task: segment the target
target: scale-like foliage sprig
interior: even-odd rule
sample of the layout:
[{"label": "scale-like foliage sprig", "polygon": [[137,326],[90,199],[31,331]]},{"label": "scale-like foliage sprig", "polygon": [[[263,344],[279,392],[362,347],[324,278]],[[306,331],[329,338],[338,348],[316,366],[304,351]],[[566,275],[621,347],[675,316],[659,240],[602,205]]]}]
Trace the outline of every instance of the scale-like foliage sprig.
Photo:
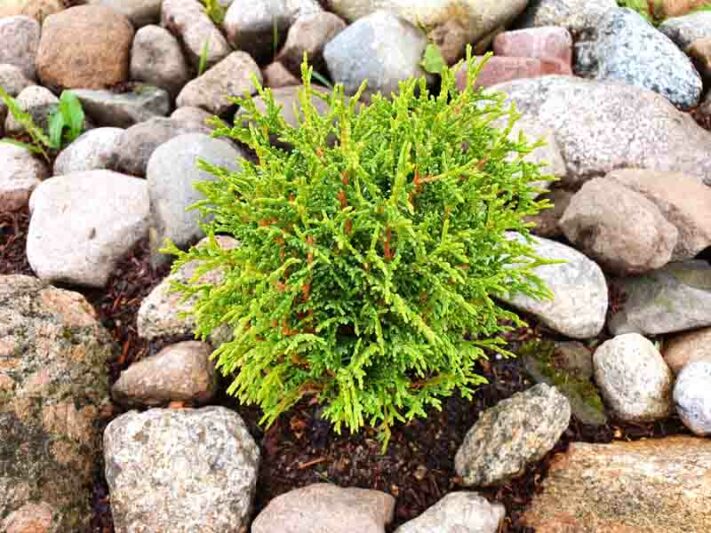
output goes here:
[{"label": "scale-like foliage sprig", "polygon": [[[517,115],[500,94],[473,88],[481,65],[469,58],[465,64],[469,81],[463,90],[457,90],[454,70],[444,69],[439,92],[432,93],[424,79],[403,82],[396,96],[373,96],[368,105],[360,103],[360,94],[348,98],[340,85],[327,94],[311,87],[311,72],[304,66],[304,84],[297,107],[299,127],[287,125],[269,89],[258,90],[266,106],[260,107],[249,97],[237,99],[242,114],[234,127],[223,126],[218,133],[250,146],[256,156],[235,173],[209,167],[217,179],[198,185],[206,199],[197,206],[205,217],[207,235],[228,234],[240,241],[240,247],[224,251],[215,242],[177,254],[175,268],[194,260],[201,265],[192,281],[178,286],[186,298],[192,296],[199,335],[205,337],[227,324],[234,336],[215,351],[218,368],[233,379],[229,392],[244,402],[260,405],[268,424],[304,397],[316,397],[333,426],[355,431],[366,425],[378,427],[387,440],[392,424],[425,415],[428,408],[440,406],[441,399],[457,391],[468,397],[484,379],[475,372],[475,363],[489,352],[505,352],[501,334],[521,320],[496,302],[496,296],[510,290],[542,298],[547,292],[530,270],[538,261],[527,239],[511,239],[507,232],[529,235],[525,217],[535,214],[546,204],[535,199],[541,168],[524,157],[535,147],[522,136],[511,135]],[[198,282],[202,273],[218,267],[224,275],[219,283]],[[329,111],[319,114],[314,99],[325,100]]]}]

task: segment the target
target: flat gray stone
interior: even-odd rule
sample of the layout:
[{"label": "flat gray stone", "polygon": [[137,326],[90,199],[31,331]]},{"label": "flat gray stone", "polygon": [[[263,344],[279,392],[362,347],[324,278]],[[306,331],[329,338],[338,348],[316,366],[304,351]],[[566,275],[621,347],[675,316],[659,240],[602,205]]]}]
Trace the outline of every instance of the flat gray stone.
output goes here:
[{"label": "flat gray stone", "polygon": [[518,80],[493,86],[509,95],[509,99],[525,117],[531,117],[553,131],[567,166],[567,176],[559,185],[576,190],[587,179],[602,176],[617,168],[636,168],[680,172],[711,184],[711,159],[707,156],[711,151],[711,135],[703,129],[687,114],[679,111],[663,97],[651,91],[619,83],[594,81],[562,76],[548,76],[540,78]]},{"label": "flat gray stone", "polygon": [[687,56],[669,39],[631,9],[624,8],[607,12],[600,20],[593,35],[576,43],[576,73],[586,77],[602,81],[618,81],[654,91],[662,95],[681,109],[688,109],[696,106],[701,98],[703,87],[701,77]]},{"label": "flat gray stone", "polygon": [[104,433],[104,453],[113,519],[117,531],[140,531],[186,533],[198,531],[211,532],[238,533],[246,530],[255,490],[259,460],[259,449],[238,414],[223,407],[207,407],[200,409],[152,409],[141,413],[133,411],[120,416],[109,424]]},{"label": "flat gray stone", "polygon": [[516,394],[481,413],[475,425],[469,430],[455,456],[455,468],[464,486],[480,487],[497,485],[523,473],[527,465],[540,459],[553,448],[569,424],[571,412],[568,400],[556,389],[545,384],[539,384],[523,392]]},{"label": "flat gray stone", "polygon": [[136,123],[142,122],[157,116],[166,116],[170,111],[170,98],[167,92],[162,89],[145,85],[139,85],[129,92],[117,93],[106,90],[99,90],[79,89],[73,91],[81,103],[85,112],[96,125],[114,127],[127,128]]},{"label": "flat gray stone", "polygon": [[640,276],[611,280],[611,287],[619,300],[607,326],[614,335],[633,332],[645,335],[657,335],[711,326],[711,267],[706,261],[696,260],[672,263],[659,270]]},{"label": "flat gray stone", "polygon": [[[354,94],[364,80],[368,80],[368,92],[388,94],[397,91],[399,82],[412,77],[419,77],[425,74],[420,64],[427,42],[427,37],[422,31],[408,22],[386,11],[378,11],[354,22],[327,44],[324,51],[324,57],[333,80],[344,85],[347,94]],[[398,54],[393,54],[393,50],[397,50]]]},{"label": "flat gray stone", "polygon": [[30,265],[39,278],[54,283],[66,283],[94,287],[104,287],[117,261],[147,234],[150,214],[147,185],[145,181],[106,170],[94,170],[63,175],[46,180],[36,188],[30,200],[31,216],[27,240],[27,257]]},{"label": "flat gray stone", "polygon": [[203,160],[213,165],[233,170],[238,170],[242,156],[240,151],[224,141],[212,138],[202,133],[191,133],[178,136],[159,146],[153,153],[149,161],[146,174],[151,204],[152,221],[151,240],[155,252],[169,240],[179,247],[186,247],[204,236],[200,224],[200,214],[194,210],[186,210],[204,197],[195,187],[196,184],[202,181],[215,179],[213,175],[198,168],[198,161]]},{"label": "flat gray stone", "polygon": [[700,11],[683,16],[666,19],[660,25],[658,29],[673,41],[684,51],[696,40],[711,37],[711,12],[707,11]]},{"label": "flat gray stone", "polygon": [[683,423],[695,434],[703,437],[711,435],[711,359],[691,362],[681,370],[675,385],[673,396],[677,411]]},{"label": "flat gray stone", "polygon": [[459,491],[448,494],[416,518],[407,522],[398,528],[395,533],[495,533],[499,531],[500,523],[504,519],[506,511],[503,505],[496,503],[492,504],[485,498],[474,492]]},{"label": "flat gray stone", "polygon": [[630,333],[617,336],[599,346],[593,355],[593,361],[595,380],[606,403],[619,420],[630,422],[647,422],[666,419],[672,412],[671,394],[673,381],[673,375],[657,348],[647,339],[636,333]]},{"label": "flat gray stone", "polygon": [[53,175],[62,175],[76,172],[109,168],[110,163],[115,156],[119,141],[124,131],[120,128],[103,127],[90,130],[83,134],[63,150],[59,154],[55,160]]},{"label": "flat gray stone", "polygon": [[503,300],[518,309],[534,315],[547,326],[556,331],[571,338],[587,339],[597,336],[603,328],[608,305],[608,294],[607,283],[600,267],[581,253],[570,247],[550,240],[534,237],[533,245],[537,254],[546,259],[561,261],[561,263],[539,266],[533,271],[544,282],[553,294],[552,299],[538,300],[520,294],[502,296]]}]

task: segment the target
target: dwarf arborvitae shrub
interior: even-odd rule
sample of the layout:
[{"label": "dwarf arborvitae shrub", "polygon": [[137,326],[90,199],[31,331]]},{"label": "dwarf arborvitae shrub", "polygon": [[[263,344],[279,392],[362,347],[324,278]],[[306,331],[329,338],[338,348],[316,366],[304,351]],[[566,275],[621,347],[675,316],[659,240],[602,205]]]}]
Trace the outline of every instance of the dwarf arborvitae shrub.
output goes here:
[{"label": "dwarf arborvitae shrub", "polygon": [[[345,95],[341,86],[326,94],[313,90],[307,69],[299,103],[300,127],[291,127],[283,120],[269,90],[259,91],[267,106],[263,113],[251,98],[237,100],[242,109],[235,126],[217,131],[250,147],[255,157],[236,172],[205,166],[217,179],[197,185],[207,198],[197,206],[210,222],[205,225],[207,235],[226,234],[235,237],[242,246],[223,251],[214,239],[208,245],[183,252],[172,250],[178,257],[174,268],[196,259],[201,265],[192,282],[177,286],[188,297],[195,297],[194,314],[201,337],[227,324],[235,336],[214,352],[219,370],[234,379],[228,391],[244,402],[261,406],[267,424],[304,397],[315,398],[337,430],[376,426],[387,439],[391,424],[421,415],[457,390],[467,397],[484,379],[476,373],[475,363],[489,351],[503,351],[501,335],[519,320],[496,302],[496,295],[511,290],[542,297],[546,290],[530,272],[536,260],[527,239],[511,239],[508,231],[529,235],[525,217],[537,213],[544,204],[534,199],[535,183],[542,180],[539,166],[523,159],[533,146],[510,131],[517,117],[500,95],[472,88],[480,65],[467,62],[468,88],[457,91],[453,70],[443,71],[440,90],[432,94],[424,79],[403,82],[394,97],[373,96],[367,106]],[[218,284],[199,282],[200,274],[218,268],[225,274]],[[320,116],[312,101],[323,99],[330,109]]]}]

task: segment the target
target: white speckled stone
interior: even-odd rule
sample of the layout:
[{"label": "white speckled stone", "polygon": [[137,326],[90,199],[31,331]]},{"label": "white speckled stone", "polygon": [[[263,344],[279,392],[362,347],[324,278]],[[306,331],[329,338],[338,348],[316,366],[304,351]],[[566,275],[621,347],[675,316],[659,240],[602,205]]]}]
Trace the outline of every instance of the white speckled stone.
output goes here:
[{"label": "white speckled stone", "polygon": [[711,358],[692,362],[685,366],[678,376],[673,395],[677,411],[683,423],[694,433],[700,436],[711,436]]},{"label": "white speckled stone", "polygon": [[672,409],[671,394],[673,375],[660,353],[650,341],[635,332],[618,336],[604,343],[598,347],[593,356],[594,374],[596,382],[606,403],[619,419],[629,422],[646,422],[664,419],[671,414]]}]

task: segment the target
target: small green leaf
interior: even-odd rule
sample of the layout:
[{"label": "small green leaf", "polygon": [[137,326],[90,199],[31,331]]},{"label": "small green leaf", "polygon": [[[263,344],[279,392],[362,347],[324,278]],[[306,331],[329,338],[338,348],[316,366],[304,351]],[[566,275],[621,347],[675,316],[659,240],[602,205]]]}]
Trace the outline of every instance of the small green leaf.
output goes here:
[{"label": "small green leaf", "polygon": [[64,117],[60,109],[57,109],[50,115],[48,123],[48,131],[50,144],[49,148],[58,149],[62,146],[62,135],[64,128]]},{"label": "small green leaf", "polygon": [[84,126],[85,114],[78,98],[73,92],[64,90],[60,98],[60,108],[64,121],[64,125],[70,129],[65,142],[73,142],[77,137],[81,135]]},{"label": "small green leaf", "polygon": [[446,63],[438,46],[433,43],[429,43],[425,49],[421,63],[421,65],[425,71],[431,74],[441,74],[446,66]]}]

